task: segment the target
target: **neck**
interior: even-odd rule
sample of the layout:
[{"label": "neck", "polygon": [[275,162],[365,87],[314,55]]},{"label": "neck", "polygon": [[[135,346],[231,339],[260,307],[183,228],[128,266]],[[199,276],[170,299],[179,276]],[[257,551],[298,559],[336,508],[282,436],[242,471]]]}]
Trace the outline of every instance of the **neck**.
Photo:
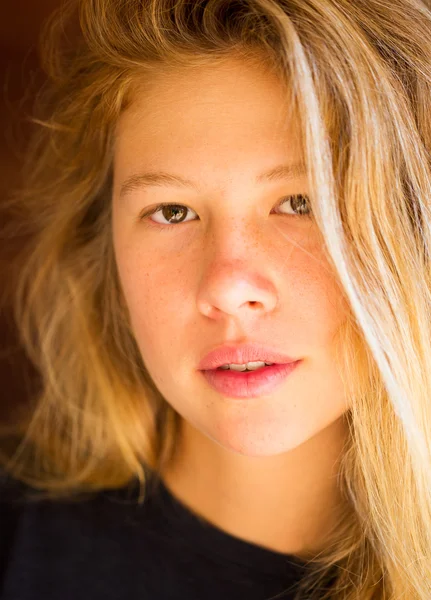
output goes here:
[{"label": "neck", "polygon": [[326,540],[338,521],[343,504],[337,485],[337,473],[347,433],[346,421],[342,417],[310,439],[291,451],[274,456],[252,457],[230,452],[202,434],[186,421],[181,422],[180,438],[174,461],[162,474],[163,481],[172,494],[193,512],[227,533],[270,550],[309,559],[324,549]]}]

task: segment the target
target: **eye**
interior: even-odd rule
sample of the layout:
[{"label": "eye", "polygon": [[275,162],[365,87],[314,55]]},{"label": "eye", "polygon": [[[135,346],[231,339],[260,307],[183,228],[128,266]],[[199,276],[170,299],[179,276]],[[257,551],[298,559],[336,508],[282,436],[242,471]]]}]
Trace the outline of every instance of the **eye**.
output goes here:
[{"label": "eye", "polygon": [[[191,211],[196,215],[195,211],[185,205],[168,203],[162,203],[140,215],[139,220],[148,220],[158,225],[163,225],[166,227],[181,223],[186,221],[187,211]],[[291,205],[292,214],[288,213],[281,213],[294,218],[310,218],[311,210],[306,204],[310,205],[308,196],[301,194],[284,196],[283,198],[277,205],[277,207]],[[148,218],[156,214],[160,219],[159,221]],[[163,219],[168,220],[167,224]]]},{"label": "eye", "polygon": [[290,203],[294,212],[292,216],[301,217],[311,217],[311,211],[309,198],[307,195],[299,194],[287,196],[281,200],[278,206],[283,206]]},{"label": "eye", "polygon": [[[163,225],[173,225],[177,223],[185,222],[185,218],[187,211],[193,211],[188,207],[184,205],[178,204],[171,204],[168,203],[164,204],[160,204],[151,210],[146,212],[140,216],[140,220],[147,218],[153,215],[157,215],[162,221],[154,221],[155,223]],[[165,219],[171,222],[166,223],[162,220]],[[160,211],[160,215],[156,214]]]}]

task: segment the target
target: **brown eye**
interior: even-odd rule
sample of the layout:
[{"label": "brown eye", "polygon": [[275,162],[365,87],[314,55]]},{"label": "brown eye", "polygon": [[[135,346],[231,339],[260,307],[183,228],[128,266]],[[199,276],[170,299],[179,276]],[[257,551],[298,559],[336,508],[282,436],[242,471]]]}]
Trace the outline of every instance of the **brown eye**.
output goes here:
[{"label": "brown eye", "polygon": [[309,216],[311,213],[311,209],[309,206],[309,199],[307,195],[300,194],[286,196],[279,204],[279,206],[284,206],[290,204],[292,208],[293,212],[293,216]]},{"label": "brown eye", "polygon": [[183,222],[185,218],[189,209],[183,205],[166,205],[161,208],[161,213],[163,217],[167,221],[171,224]]},{"label": "brown eye", "polygon": [[179,204],[160,204],[153,209],[144,213],[140,217],[140,221],[151,216],[157,216],[157,219],[150,219],[156,224],[165,226],[178,224],[184,222],[189,212],[195,212],[187,206]]}]

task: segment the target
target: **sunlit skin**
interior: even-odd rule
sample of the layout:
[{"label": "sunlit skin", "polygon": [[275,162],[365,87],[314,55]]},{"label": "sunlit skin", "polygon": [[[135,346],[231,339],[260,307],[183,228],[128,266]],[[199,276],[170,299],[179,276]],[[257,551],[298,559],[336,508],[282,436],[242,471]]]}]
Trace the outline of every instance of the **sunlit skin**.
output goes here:
[{"label": "sunlit skin", "polygon": [[[181,417],[181,434],[174,463],[164,473],[165,484],[185,505],[227,533],[274,551],[306,557],[320,548],[325,534],[333,524],[340,499],[336,484],[337,466],[347,434],[345,414],[349,407],[334,360],[333,338],[346,314],[345,302],[324,254],[322,237],[312,217],[293,217],[292,204],[278,205],[287,195],[309,192],[306,173],[293,179],[256,184],[256,175],[282,164],[295,165],[303,160],[296,119],[286,117],[286,97],[276,75],[235,59],[213,67],[164,74],[136,93],[135,100],[121,117],[117,127],[114,158],[113,221],[114,245],[121,283],[142,359],[159,390]],[[270,395],[244,400],[225,397],[212,389],[197,368],[202,357],[221,343],[251,341],[269,344],[295,358],[303,358],[302,364]],[[134,187],[120,193],[124,182],[133,175],[158,170],[195,180],[200,190],[169,186]],[[140,214],[162,202],[186,206],[185,221],[170,226],[161,211],[140,221]]]}]

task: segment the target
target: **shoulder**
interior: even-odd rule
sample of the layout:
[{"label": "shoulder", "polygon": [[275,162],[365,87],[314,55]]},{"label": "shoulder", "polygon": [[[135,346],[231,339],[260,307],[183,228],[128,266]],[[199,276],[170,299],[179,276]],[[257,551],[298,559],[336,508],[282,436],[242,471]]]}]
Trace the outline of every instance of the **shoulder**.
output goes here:
[{"label": "shoulder", "polygon": [[0,523],[0,552],[4,551],[4,546],[12,540],[20,515],[23,510],[27,495],[28,489],[25,484],[15,479],[0,469],[0,512],[1,516]]},{"label": "shoulder", "polygon": [[27,486],[23,483],[15,479],[9,474],[4,471],[5,470],[0,469],[0,503],[5,504],[14,503],[20,500],[25,497]]},{"label": "shoulder", "polygon": [[0,470],[0,512],[1,516],[0,521],[0,585],[3,581],[7,565],[9,561],[12,550],[15,543],[16,533],[22,509],[23,499],[25,496],[25,486]]}]

